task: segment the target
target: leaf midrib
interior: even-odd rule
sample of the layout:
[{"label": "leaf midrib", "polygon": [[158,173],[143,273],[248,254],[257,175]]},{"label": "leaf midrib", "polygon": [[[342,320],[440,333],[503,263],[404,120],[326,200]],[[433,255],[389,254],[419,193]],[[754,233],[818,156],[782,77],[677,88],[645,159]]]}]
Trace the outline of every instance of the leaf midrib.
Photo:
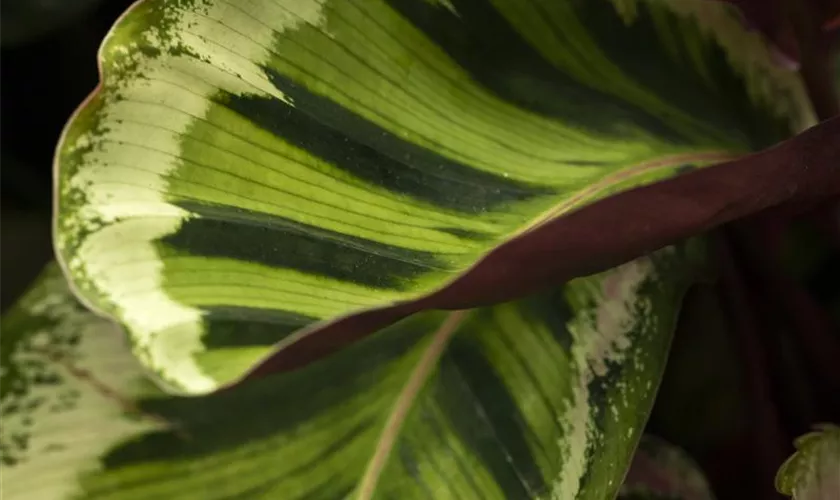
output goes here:
[{"label": "leaf midrib", "polygon": [[357,500],[372,500],[379,480],[405,421],[418,395],[433,372],[450,339],[468,314],[469,310],[452,311],[433,335],[421,357],[411,372],[405,384],[398,395],[391,409],[367,466],[357,489]]},{"label": "leaf midrib", "polygon": [[714,150],[701,152],[672,155],[651,159],[614,172],[591,184],[577,191],[573,195],[554,206],[527,224],[523,228],[511,235],[512,238],[532,230],[578,207],[583,203],[596,199],[599,192],[604,190],[617,183],[631,179],[636,176],[681,164],[715,161],[721,163],[737,159],[744,155],[722,150]]}]

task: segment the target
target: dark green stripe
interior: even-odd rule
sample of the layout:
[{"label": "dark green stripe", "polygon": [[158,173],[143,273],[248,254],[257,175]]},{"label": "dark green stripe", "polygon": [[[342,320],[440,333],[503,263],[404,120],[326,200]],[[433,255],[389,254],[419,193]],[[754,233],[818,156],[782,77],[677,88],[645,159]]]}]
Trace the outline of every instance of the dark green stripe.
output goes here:
[{"label": "dark green stripe", "polygon": [[[319,462],[329,456],[342,451],[343,447],[358,437],[373,424],[369,419],[352,428],[343,435],[334,440],[314,458],[283,475],[273,474],[268,474],[268,479],[241,492],[235,497],[244,500],[256,498],[262,498],[273,488],[291,476],[300,475],[316,467]],[[328,483],[310,484],[315,487],[298,499],[313,498],[323,499],[328,498],[347,498],[339,496],[334,492],[324,490],[334,490],[337,486],[340,491],[352,490],[341,485]],[[272,454],[269,447],[263,452],[267,455]],[[259,460],[259,455],[252,460]]]},{"label": "dark green stripe", "polygon": [[[588,401],[590,412],[588,424],[596,430],[587,429],[587,434],[591,438],[587,440],[584,469],[579,481],[580,489],[583,490],[587,489],[595,466],[594,461],[597,453],[602,456],[604,444],[597,441],[608,434],[604,432],[606,425],[606,419],[613,416],[607,412],[610,389],[615,390],[616,383],[620,382],[623,369],[621,364],[606,360],[607,374],[603,377],[597,377],[586,386],[589,394]],[[603,488],[603,485],[593,485],[597,488]],[[591,369],[588,367],[580,367],[584,370]],[[614,400],[612,404],[621,404]]]},{"label": "dark green stripe", "polygon": [[[253,381],[237,386],[237,391],[224,391],[199,398],[156,399],[141,401],[139,405],[144,412],[166,418],[178,426],[185,434],[197,438],[184,440],[176,431],[164,431],[148,434],[114,448],[101,460],[106,468],[116,468],[136,463],[186,459],[210,455],[248,443],[272,438],[279,429],[294,429],[329,408],[353,397],[353,384],[365,385],[355,373],[344,377],[339,373],[330,375],[340,382],[337,389],[324,389],[312,392],[310,385],[294,376],[277,386],[277,380],[270,378]],[[246,425],[242,425],[242,416],[248,414],[261,415],[261,418],[251,418]],[[284,394],[284,400],[274,398],[275,394]],[[363,425],[373,425],[373,421],[365,420]]]},{"label": "dark green stripe", "polygon": [[[212,445],[204,446],[192,439],[186,440],[172,432],[159,432],[145,435],[134,441],[123,445],[103,458],[103,463],[108,467],[117,467],[145,461],[154,462],[177,458],[211,456],[217,447]],[[327,456],[340,452],[349,443],[373,425],[373,419],[366,419],[354,426],[347,432],[334,440],[313,459],[289,471],[285,475],[267,474],[267,479],[247,489],[236,496],[227,498],[252,498],[267,491],[289,477],[301,474],[314,467]],[[244,429],[236,433],[236,437],[214,435],[214,439],[224,439],[233,447],[261,435],[270,438],[276,428],[272,427],[258,433]],[[89,492],[95,495],[101,495],[118,491],[129,490],[134,486],[139,486],[148,481],[147,477],[140,476],[131,480],[114,484],[109,487]],[[260,462],[272,456],[272,448],[265,448],[262,453],[251,456],[247,460]],[[221,414],[236,416],[240,413],[229,411],[225,414],[217,409],[213,412],[205,414],[218,418]],[[200,427],[212,427],[214,422],[193,421]],[[158,475],[156,481],[177,480],[179,476],[168,478]],[[237,422],[228,422],[228,426],[235,426]],[[244,462],[240,461],[238,465],[243,466]]]},{"label": "dark green stripe", "polygon": [[378,429],[379,417],[370,417],[363,420],[342,435],[336,438],[331,440],[329,445],[322,449],[319,454],[312,459],[296,467],[288,472],[287,476],[301,475],[313,468],[322,460],[341,451],[347,445],[360,436],[366,431],[374,427]]},{"label": "dark green stripe", "polygon": [[271,345],[281,340],[290,334],[319,320],[320,319],[284,310],[229,306],[206,306],[201,308],[204,314],[204,334],[202,341],[208,349],[238,346],[258,346]]},{"label": "dark green stripe", "polygon": [[[637,14],[632,24],[627,25],[606,2],[577,0],[574,4],[582,24],[597,41],[599,48],[605,52],[608,59],[633,80],[642,83],[660,98],[710,126],[705,131],[720,140],[732,143],[750,143],[754,149],[762,149],[789,137],[787,122],[755,106],[746,89],[743,79],[734,72],[723,49],[715,43],[707,44],[704,58],[713,83],[705,81],[693,66],[688,51],[688,46],[702,40],[707,36],[676,36],[669,41],[669,49],[678,51],[679,57],[673,58],[663,47],[663,43],[653,22],[652,13],[659,10],[659,15],[669,18],[668,26],[673,30],[690,29],[701,31],[695,24],[678,23],[679,18],[654,2],[637,2]],[[540,2],[551,8],[551,2]]]},{"label": "dark green stripe", "polygon": [[[595,132],[619,137],[626,136],[628,123],[641,126],[662,137],[677,142],[686,141],[674,132],[673,127],[648,112],[610,95],[591,88],[577,81],[544,59],[509,23],[489,2],[477,0],[450,0],[457,14],[440,4],[414,0],[387,0],[392,7],[425,33],[478,82],[500,98],[535,113]],[[597,2],[597,8],[604,11],[613,10],[609,4]]]},{"label": "dark green stripe", "polygon": [[557,288],[544,293],[527,297],[519,302],[519,313],[522,319],[532,326],[533,331],[537,331],[542,328],[547,327],[554,339],[566,352],[570,352],[574,340],[567,327],[569,321],[575,316],[571,306],[566,298],[564,288]]},{"label": "dark green stripe", "polygon": [[[457,470],[457,474],[463,481],[463,486],[468,486],[474,493],[473,498],[480,498],[480,488],[471,466],[464,463],[457,452],[451,445],[445,432],[444,426],[449,423],[451,419],[446,422],[442,422],[431,416],[424,420],[437,441],[447,448],[448,454],[452,456]],[[463,404],[463,398],[459,399],[463,395],[463,386],[455,387],[449,384],[443,385],[442,380],[452,380],[448,377],[457,374],[452,365],[440,365],[441,374],[435,385],[434,390],[437,395],[432,398],[438,405],[440,409],[445,415],[458,411],[457,404]],[[493,464],[498,464],[499,457],[495,455],[489,457],[478,455],[484,461],[490,460]],[[510,479],[510,469],[499,468],[503,475],[502,480]],[[468,434],[461,434],[462,439],[467,439],[466,443],[470,445],[473,441]],[[514,488],[513,491],[522,491],[521,488]],[[451,395],[445,394],[447,390],[452,391]],[[474,430],[464,427],[469,432],[474,432]],[[420,404],[431,404],[425,400]],[[457,427],[453,430],[458,434],[459,430]],[[474,407],[468,410],[475,412]],[[500,478],[496,477],[497,483]],[[473,446],[472,449],[479,449]],[[455,403],[455,407],[450,402]],[[515,477],[511,478],[516,481]]]},{"label": "dark green stripe", "polygon": [[488,241],[492,239],[493,235],[476,231],[465,229],[450,227],[437,227],[434,229],[466,240],[479,241]]},{"label": "dark green stripe", "polygon": [[410,281],[432,269],[447,268],[433,253],[407,249],[303,224],[274,215],[270,216],[233,207],[179,201],[180,206],[202,217],[186,220],[177,232],[162,239],[163,246],[193,255],[236,259],[281,268],[287,268],[371,287],[401,290],[409,288]]},{"label": "dark green stripe", "polygon": [[[548,488],[530,450],[524,434],[529,427],[505,385],[488,360],[482,356],[479,347],[461,336],[453,339],[441,362],[441,371],[448,370],[453,380],[463,380],[462,393],[453,398],[456,389],[452,383],[446,387],[452,393],[445,398],[447,416],[467,444],[475,449],[475,455],[483,459],[505,493],[505,498],[529,498],[546,492]],[[485,425],[476,425],[479,421]]]},{"label": "dark green stripe", "polygon": [[[252,379],[237,385],[235,390],[226,390],[195,398],[157,398],[138,401],[138,406],[144,413],[157,415],[179,424],[185,433],[197,438],[184,441],[172,431],[146,435],[141,439],[121,444],[102,460],[107,469],[139,462],[184,458],[205,454],[251,442],[269,438],[281,429],[293,429],[312,418],[342,404],[370,386],[383,373],[415,347],[439,321],[430,319],[401,323],[378,332],[332,355],[327,359],[295,371],[269,377]],[[247,420],[249,425],[242,425],[242,415],[261,415]],[[285,395],[281,401],[275,398],[279,394]],[[205,439],[200,436],[212,436]]]},{"label": "dark green stripe", "polygon": [[448,209],[468,213],[483,213],[508,202],[526,200],[537,196],[553,193],[549,189],[530,185],[478,170],[448,158],[428,149],[402,139],[392,132],[323,97],[316,95],[272,69],[264,68],[265,72],[274,85],[293,102],[293,106],[275,98],[267,98],[251,95],[240,96],[228,94],[220,98],[225,105],[260,127],[270,131],[292,144],[371,184]]},{"label": "dark green stripe", "polygon": [[420,473],[418,459],[411,446],[406,444],[401,440],[396,446],[396,451],[400,461],[407,473],[414,481],[417,486],[419,491],[425,494],[428,499],[433,500],[436,498],[429,486],[424,480]]},{"label": "dark green stripe", "polygon": [[[190,438],[185,440],[180,432],[166,431],[151,433],[121,444],[109,452],[102,460],[105,469],[116,469],[138,463],[187,460],[236,448],[245,443],[257,443],[273,438],[280,430],[290,432],[318,415],[343,404],[381,379],[382,375],[420,340],[426,338],[430,327],[439,322],[430,320],[402,324],[396,331],[386,329],[331,356],[328,361],[313,364],[303,369],[278,376],[250,380],[238,385],[235,391],[225,390],[197,398],[157,398],[138,401],[138,406],[144,413],[158,415],[176,425],[179,430]],[[86,485],[91,498],[121,489],[139,488],[147,478],[142,476],[130,481],[124,481],[116,485]],[[359,426],[370,426],[374,423],[366,418]],[[338,449],[343,444],[337,441],[332,448]],[[344,484],[336,484],[335,488],[343,488]],[[256,456],[251,460],[266,460]],[[257,414],[260,418],[247,418]]]},{"label": "dark green stripe", "polygon": [[[527,358],[525,358],[515,344],[515,335],[512,336],[507,334],[508,332],[497,331],[499,338],[499,342],[504,345],[509,357],[508,363],[515,363],[519,365],[522,373],[529,383],[531,391],[542,403],[546,412],[552,416],[552,420],[555,424],[558,432],[562,432],[562,428],[559,423],[564,416],[560,414],[551,400],[550,394],[545,393],[543,387],[540,383],[540,373],[538,369],[537,373]],[[553,446],[536,438],[533,442],[545,456],[550,456],[549,449]],[[525,429],[532,429],[529,425]]]},{"label": "dark green stripe", "polygon": [[[438,408],[430,409],[436,402],[430,397],[425,397],[420,402],[420,407],[417,411],[416,424],[418,428],[427,432],[421,432],[425,439],[412,441],[412,445],[420,452],[424,464],[433,470],[434,476],[438,479],[437,491],[441,493],[441,488],[445,487],[451,497],[455,497],[457,490],[450,480],[456,472],[446,468],[440,461],[442,457],[452,457],[452,444],[446,440],[442,434],[440,422],[436,420],[434,411]],[[464,481],[474,487],[468,479]]]},{"label": "dark green stripe", "polygon": [[[599,437],[587,440],[584,471],[580,478],[580,486],[582,490],[588,488],[591,479],[596,453],[603,458],[604,443],[596,441],[609,434],[606,430],[606,419],[615,417],[607,410],[610,406],[610,395],[613,396],[612,404],[618,405],[623,403],[618,400],[619,383],[625,378],[624,371],[632,361],[617,362],[607,359],[603,361],[607,369],[604,376],[596,377],[587,385],[588,397],[588,405],[591,410],[590,423],[596,430],[587,434]],[[627,334],[629,345],[639,345],[642,326],[637,325]],[[632,316],[636,318],[645,318],[644,311],[636,310]],[[640,287],[638,295],[648,295],[641,289],[651,280],[646,280]],[[635,353],[628,352],[626,356],[631,356]],[[586,371],[590,367],[580,367]]]}]

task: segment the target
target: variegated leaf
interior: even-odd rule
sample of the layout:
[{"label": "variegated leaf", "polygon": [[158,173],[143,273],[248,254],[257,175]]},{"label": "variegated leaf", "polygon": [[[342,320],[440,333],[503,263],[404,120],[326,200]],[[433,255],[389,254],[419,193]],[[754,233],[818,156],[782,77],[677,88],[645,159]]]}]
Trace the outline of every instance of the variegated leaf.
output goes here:
[{"label": "variegated leaf", "polygon": [[[702,247],[691,245],[663,250],[600,275],[574,280],[559,288],[518,301],[470,311],[420,313],[299,370],[251,380],[210,395],[180,398],[137,384],[137,364],[122,350],[110,324],[70,307],[67,290],[33,290],[14,321],[4,321],[3,350],[28,396],[4,400],[3,447],[23,430],[33,444],[3,466],[4,499],[99,499],[200,498],[204,500],[271,499],[383,498],[453,500],[612,498],[616,494],[651,406],[663,369],[681,297],[702,256]],[[35,339],[78,331],[87,327],[80,341],[48,355],[32,345],[54,344]],[[49,386],[38,389],[35,380],[44,370],[58,374]],[[43,315],[53,319],[55,335],[34,327]],[[63,394],[76,390],[76,405],[61,405]],[[34,410],[23,404],[37,396],[47,401]],[[7,347],[9,338],[21,339]]]},{"label": "variegated leaf", "polygon": [[609,195],[772,145],[811,122],[797,75],[774,66],[763,43],[724,6],[704,0],[149,0],[136,4],[113,28],[101,49],[102,84],[69,123],[57,151],[57,244],[64,267],[87,303],[126,325],[140,360],[179,390],[201,393],[235,379],[278,344],[289,345],[318,326],[352,313],[421,297],[452,282],[499,245],[541,223]]},{"label": "variegated leaf", "polygon": [[830,500],[840,497],[840,426],[825,424],[817,426],[814,431],[797,439],[795,443],[797,450],[779,469],[776,479],[776,488],[780,493],[791,496],[795,500]]},{"label": "variegated leaf", "polygon": [[161,393],[145,376],[145,370],[131,353],[121,331],[111,322],[95,315],[81,306],[71,293],[59,268],[53,264],[42,275],[38,282],[3,319],[0,340],[0,419],[3,423],[0,427],[0,498],[46,500],[70,498],[78,492],[79,476],[101,468],[100,458],[116,443],[126,438],[161,427],[160,422],[137,411],[133,404],[136,398]]}]

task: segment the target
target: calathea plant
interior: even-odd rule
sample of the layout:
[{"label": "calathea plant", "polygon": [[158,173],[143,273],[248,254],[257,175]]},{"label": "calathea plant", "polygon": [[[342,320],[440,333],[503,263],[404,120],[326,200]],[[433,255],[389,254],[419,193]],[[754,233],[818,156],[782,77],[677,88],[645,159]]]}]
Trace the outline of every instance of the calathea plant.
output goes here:
[{"label": "calathea plant", "polygon": [[[101,84],[70,120],[57,148],[55,242],[58,261],[3,322],[3,492],[11,498],[395,499],[599,499],[640,494],[637,478],[620,488],[656,396],[686,291],[695,283],[724,284],[733,332],[749,342],[756,327],[737,262],[764,222],[820,209],[840,192],[840,121],[808,99],[818,81],[782,64],[730,6],[701,0],[144,0],[119,19],[99,52]],[[812,328],[821,390],[838,389],[829,360],[839,338]],[[784,456],[769,454],[756,491],[763,496]],[[786,436],[769,416],[753,432],[757,443]],[[766,399],[759,379],[749,377],[757,405]],[[744,230],[708,232],[739,219]]]}]

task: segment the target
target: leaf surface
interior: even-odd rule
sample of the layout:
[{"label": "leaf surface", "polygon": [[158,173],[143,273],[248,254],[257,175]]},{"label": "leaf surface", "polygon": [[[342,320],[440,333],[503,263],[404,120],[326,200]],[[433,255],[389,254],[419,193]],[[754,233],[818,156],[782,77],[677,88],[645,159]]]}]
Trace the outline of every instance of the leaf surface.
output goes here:
[{"label": "leaf surface", "polygon": [[[326,323],[351,314],[425,296],[451,283],[501,244],[599,199],[770,146],[812,122],[796,75],[774,66],[763,44],[723,6],[704,1],[494,1],[150,0],[136,4],[114,27],[100,51],[102,84],[71,120],[57,149],[57,244],[61,260],[86,303],[127,325],[138,357],[176,389],[203,393],[235,379],[276,344],[288,345]],[[530,265],[536,270],[552,260],[548,255]],[[494,282],[489,288],[504,289],[510,282]]]},{"label": "leaf surface", "polygon": [[[601,499],[615,496],[649,412],[662,373],[681,298],[702,257],[702,248],[695,243],[662,251],[599,275],[576,279],[559,288],[518,301],[466,312],[425,312],[398,323],[302,369],[247,381],[209,395],[181,398],[135,382],[140,366],[117,341],[110,323],[86,313],[84,321],[54,324],[54,331],[69,332],[91,320],[105,331],[88,331],[61,354],[46,358],[31,349],[36,338],[48,334],[34,322],[73,301],[66,289],[35,289],[14,321],[4,321],[4,367],[11,366],[30,397],[4,400],[3,452],[26,420],[32,422],[28,435],[32,446],[21,450],[15,463],[4,462],[4,498],[119,498],[285,499],[362,498],[506,499],[510,498]],[[61,373],[39,393],[47,404],[61,403],[64,392],[77,391],[77,402],[48,412],[21,404],[32,400],[38,372],[28,359]],[[8,348],[10,338],[22,339]]]},{"label": "leaf surface", "polygon": [[828,500],[840,496],[840,427],[829,424],[816,426],[814,431],[798,438],[795,443],[797,451],[780,467],[776,479],[776,488],[780,493],[791,496],[795,500]]},{"label": "leaf surface", "polygon": [[3,479],[0,483],[0,496],[7,499],[26,499],[51,500],[69,498],[78,491],[79,476],[97,469],[101,458],[116,442],[160,426],[160,422],[138,413],[133,399],[161,393],[146,377],[145,370],[129,350],[122,332],[111,322],[95,315],[80,305],[69,289],[58,265],[52,264],[42,275],[35,286],[2,318],[2,333],[0,337],[0,420],[0,471]]}]

